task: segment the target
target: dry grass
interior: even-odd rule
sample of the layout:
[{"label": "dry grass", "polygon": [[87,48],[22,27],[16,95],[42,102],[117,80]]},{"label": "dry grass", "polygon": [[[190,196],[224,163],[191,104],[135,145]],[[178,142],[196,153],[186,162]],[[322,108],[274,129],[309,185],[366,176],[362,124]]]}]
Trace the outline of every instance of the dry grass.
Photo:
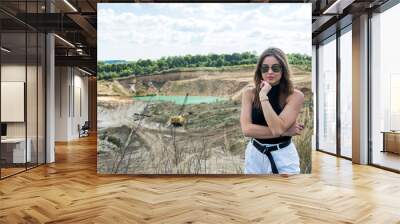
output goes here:
[{"label": "dry grass", "polygon": [[307,102],[306,100],[306,105],[303,109],[299,117],[298,122],[303,123],[305,127],[302,134],[293,138],[294,143],[297,149],[300,159],[300,165],[301,173],[311,173],[312,166],[311,155],[311,149],[313,129],[313,114],[312,101],[310,98]]}]

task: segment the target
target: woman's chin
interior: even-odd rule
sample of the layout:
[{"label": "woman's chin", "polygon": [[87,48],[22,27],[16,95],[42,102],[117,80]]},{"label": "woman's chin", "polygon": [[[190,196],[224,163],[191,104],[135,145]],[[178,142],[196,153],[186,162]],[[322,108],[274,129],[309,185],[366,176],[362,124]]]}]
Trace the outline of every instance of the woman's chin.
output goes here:
[{"label": "woman's chin", "polygon": [[279,83],[275,80],[267,80],[269,79],[265,80],[266,81],[272,86],[273,85],[275,85]]}]

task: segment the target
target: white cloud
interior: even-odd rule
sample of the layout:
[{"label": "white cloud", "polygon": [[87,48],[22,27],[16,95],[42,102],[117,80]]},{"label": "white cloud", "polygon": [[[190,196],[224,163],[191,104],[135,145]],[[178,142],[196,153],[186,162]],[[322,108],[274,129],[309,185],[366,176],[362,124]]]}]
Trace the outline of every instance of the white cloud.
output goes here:
[{"label": "white cloud", "polygon": [[102,4],[98,11],[98,60],[116,59],[135,60],[142,58],[159,58],[163,56],[168,56],[190,54],[227,53],[249,51],[255,51],[259,53],[269,46],[277,46],[288,52],[295,52],[311,54],[311,13],[310,4],[218,4],[213,3],[207,4],[131,4],[128,8],[126,3],[118,7],[114,4]]}]

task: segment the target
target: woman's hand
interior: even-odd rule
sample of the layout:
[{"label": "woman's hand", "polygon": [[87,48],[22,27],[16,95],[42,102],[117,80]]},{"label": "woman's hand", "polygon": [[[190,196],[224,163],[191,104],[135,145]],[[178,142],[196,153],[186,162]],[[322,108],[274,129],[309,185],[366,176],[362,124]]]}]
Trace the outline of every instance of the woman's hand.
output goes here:
[{"label": "woman's hand", "polygon": [[302,130],[304,129],[304,125],[300,123],[296,123],[290,127],[287,131],[282,134],[282,136],[291,136],[300,135]]},{"label": "woman's hand", "polygon": [[259,95],[259,97],[263,97],[267,96],[267,95],[271,89],[272,88],[270,84],[266,81],[262,80],[264,81],[261,81],[260,87],[261,89]]}]

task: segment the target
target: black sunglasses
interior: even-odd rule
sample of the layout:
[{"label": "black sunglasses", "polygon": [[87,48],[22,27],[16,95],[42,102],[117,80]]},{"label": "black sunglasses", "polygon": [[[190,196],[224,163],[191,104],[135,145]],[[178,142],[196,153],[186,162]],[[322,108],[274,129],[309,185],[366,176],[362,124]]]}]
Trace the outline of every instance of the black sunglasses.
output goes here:
[{"label": "black sunglasses", "polygon": [[[271,67],[272,71],[275,73],[281,72],[282,70],[282,66],[279,64],[273,64]],[[261,68],[261,72],[263,73],[267,73],[269,70],[269,65],[267,64],[262,64]]]}]

